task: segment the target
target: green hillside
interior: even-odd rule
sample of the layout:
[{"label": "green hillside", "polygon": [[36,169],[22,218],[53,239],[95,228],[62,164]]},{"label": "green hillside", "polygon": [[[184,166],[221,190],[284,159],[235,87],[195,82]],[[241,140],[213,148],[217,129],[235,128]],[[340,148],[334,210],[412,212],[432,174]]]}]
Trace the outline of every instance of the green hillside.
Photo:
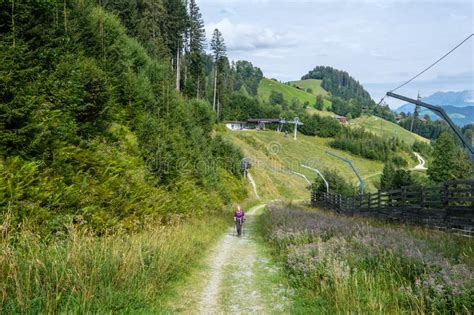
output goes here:
[{"label": "green hillside", "polygon": [[[271,80],[264,77],[259,84],[258,93],[258,97],[263,101],[268,101],[272,91],[275,91],[283,94],[283,96],[286,102],[291,103],[294,99],[298,99],[303,105],[306,101],[312,106],[314,106],[316,99],[315,95],[306,92],[298,89],[290,85]],[[324,103],[326,108],[330,108],[330,101],[324,98]],[[312,85],[316,85],[315,83],[311,83]]]},{"label": "green hillside", "polygon": [[285,139],[283,134],[272,131],[226,131],[221,134],[240,147],[246,157],[250,157],[254,164],[250,171],[256,182],[259,195],[265,199],[281,198],[300,199],[307,199],[310,192],[306,189],[308,185],[304,178],[290,173],[289,169],[305,175],[312,182],[317,175],[315,172],[301,167],[301,164],[306,164],[322,171],[327,168],[335,169],[345,178],[355,184],[357,180],[356,176],[345,163],[332,157],[325,153],[328,150],[351,160],[367,180],[367,189],[375,192],[375,185],[378,181],[383,168],[383,162],[373,161],[356,156],[343,151],[331,148],[328,144],[331,139],[307,136],[298,134],[298,140],[294,141],[291,137]]},{"label": "green hillside", "polygon": [[293,85],[299,86],[305,88],[305,90],[309,89],[313,90],[309,93],[315,95],[321,95],[325,96],[329,94],[328,93],[321,85],[323,80],[311,79],[306,79],[308,80],[291,81],[290,84]]},{"label": "green hillside", "polygon": [[307,113],[312,114],[316,114],[323,117],[334,117],[335,115],[336,114],[330,111],[322,111],[317,109],[313,107],[308,107],[306,110]]},{"label": "green hillside", "polygon": [[429,140],[405,129],[396,124],[375,116],[363,116],[358,118],[351,121],[351,126],[365,127],[365,129],[383,137],[396,137],[410,145],[417,141],[429,142]]}]

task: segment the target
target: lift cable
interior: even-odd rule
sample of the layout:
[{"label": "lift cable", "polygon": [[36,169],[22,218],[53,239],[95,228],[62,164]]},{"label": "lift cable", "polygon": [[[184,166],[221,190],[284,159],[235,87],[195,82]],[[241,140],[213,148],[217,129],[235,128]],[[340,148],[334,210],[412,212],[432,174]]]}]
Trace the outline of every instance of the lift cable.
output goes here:
[{"label": "lift cable", "polygon": [[421,75],[430,69],[449,55],[462,45],[472,37],[474,36],[474,33],[472,33],[460,43],[444,55],[436,61],[419,73],[404,83],[389,92],[393,92],[397,90],[406,85]]},{"label": "lift cable", "polygon": [[[471,33],[470,35],[444,55],[429,66],[419,73],[407,81],[400,85],[394,89],[390,90],[390,92],[393,92],[397,90],[411,82],[420,76],[433,67],[449,55],[466,42],[472,37],[474,36],[474,33]],[[384,101],[385,97],[384,95],[378,104],[379,105]]]}]

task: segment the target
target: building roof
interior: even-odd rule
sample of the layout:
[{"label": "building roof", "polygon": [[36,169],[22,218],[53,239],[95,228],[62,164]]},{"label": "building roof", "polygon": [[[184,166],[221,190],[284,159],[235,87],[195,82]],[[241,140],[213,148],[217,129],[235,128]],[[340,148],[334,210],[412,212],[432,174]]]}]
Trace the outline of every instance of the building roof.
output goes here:
[{"label": "building roof", "polygon": [[247,122],[252,123],[278,123],[282,120],[281,119],[267,118],[258,118],[254,119],[248,119]]},{"label": "building roof", "polygon": [[226,121],[223,123],[228,124],[245,124],[248,122],[244,121]]}]

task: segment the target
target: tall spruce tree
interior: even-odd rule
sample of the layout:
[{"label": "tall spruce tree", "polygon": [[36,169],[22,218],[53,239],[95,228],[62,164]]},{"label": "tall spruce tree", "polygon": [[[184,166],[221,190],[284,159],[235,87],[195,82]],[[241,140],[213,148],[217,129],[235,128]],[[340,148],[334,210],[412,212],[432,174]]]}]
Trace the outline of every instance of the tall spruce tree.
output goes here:
[{"label": "tall spruce tree", "polygon": [[226,55],[226,48],[222,34],[218,29],[215,29],[213,33],[211,44],[211,48],[213,53],[214,59],[214,82],[213,105],[213,110],[217,113],[217,117],[219,117],[219,109],[216,102],[218,102],[217,97],[218,76],[224,66],[224,58]]},{"label": "tall spruce tree", "polygon": [[431,180],[435,182],[441,182],[458,179],[469,178],[472,174],[472,169],[466,154],[460,148],[456,146],[455,140],[451,134],[447,132],[443,132],[437,140],[434,146],[434,159],[427,172]]},{"label": "tall spruce tree", "polygon": [[388,190],[392,188],[392,184],[394,180],[395,173],[395,169],[392,163],[388,163],[384,166],[380,181],[380,189],[384,190]]},{"label": "tall spruce tree", "polygon": [[196,97],[200,97],[201,89],[204,80],[202,79],[203,73],[203,56],[205,45],[205,32],[203,19],[198,6],[195,0],[190,0],[189,5],[189,13],[190,25],[188,35],[189,33],[189,71],[193,81],[193,85],[195,88],[193,92]]},{"label": "tall spruce tree", "polygon": [[164,20],[166,15],[165,8],[162,2],[143,0],[138,7],[138,16],[136,24],[136,34],[141,43],[147,48],[148,52],[157,57],[169,57],[170,53],[165,41],[163,32],[162,21]]},{"label": "tall spruce tree", "polygon": [[173,60],[176,71],[176,88],[179,92],[180,89],[181,55],[184,45],[184,34],[189,25],[189,21],[185,3],[181,0],[164,0],[165,18],[161,21],[162,33]]}]

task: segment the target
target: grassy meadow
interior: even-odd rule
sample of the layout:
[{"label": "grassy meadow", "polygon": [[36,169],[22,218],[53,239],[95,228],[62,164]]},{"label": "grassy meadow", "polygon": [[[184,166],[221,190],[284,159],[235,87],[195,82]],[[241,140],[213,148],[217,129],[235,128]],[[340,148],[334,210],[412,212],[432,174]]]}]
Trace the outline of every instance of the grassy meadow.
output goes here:
[{"label": "grassy meadow", "polygon": [[356,175],[352,172],[347,164],[324,153],[328,150],[351,160],[367,180],[367,190],[375,191],[378,183],[379,177],[383,169],[383,162],[370,160],[339,150],[331,148],[328,143],[332,139],[309,136],[298,134],[297,141],[293,140],[291,133],[286,139],[283,133],[267,130],[269,131],[230,131],[222,132],[223,137],[240,147],[246,157],[250,157],[254,164],[250,172],[255,179],[260,196],[269,200],[282,197],[289,199],[309,199],[308,184],[305,179],[290,172],[290,170],[303,174],[312,182],[317,175],[314,171],[301,167],[301,163],[321,170],[328,168],[336,170],[342,176],[355,184],[358,183]]},{"label": "grassy meadow", "polygon": [[311,115],[315,114],[324,117],[334,117],[336,114],[332,112],[328,111],[322,111],[312,107],[308,107],[306,110],[307,113]]},{"label": "grassy meadow", "polygon": [[[260,82],[258,89],[258,96],[260,100],[264,101],[268,101],[272,91],[274,91],[282,93],[285,100],[287,102],[290,104],[294,99],[298,99],[301,104],[308,102],[310,107],[314,106],[316,102],[316,95],[308,93],[305,91],[300,90],[290,85],[278,82],[267,78],[263,78]],[[324,104],[326,109],[331,107],[331,103],[328,99],[324,99]]]},{"label": "grassy meadow", "polygon": [[294,313],[315,313],[334,314],[357,313],[397,314],[404,313],[418,314],[433,313],[449,314],[453,313],[470,314],[474,307],[474,239],[421,228],[387,224],[372,220],[339,216],[331,212],[288,205],[271,205],[260,220],[260,229],[267,241],[273,246],[275,255],[285,264],[289,280],[295,291]]},{"label": "grassy meadow", "polygon": [[182,220],[177,216],[165,225],[161,222],[149,222],[140,233],[127,233],[98,237],[86,231],[78,231],[72,225],[66,237],[45,244],[32,229],[24,229],[20,233],[10,234],[11,228],[8,217],[0,226],[0,314],[20,313],[24,314],[89,313],[155,313],[166,312],[163,305],[175,282],[185,277],[193,265],[207,254],[207,250],[228,226],[223,214],[214,214],[208,217]]},{"label": "grassy meadow", "polygon": [[316,96],[319,95],[327,96],[328,92],[321,86],[322,80],[310,79],[306,79],[308,80],[291,81],[290,84],[302,87],[306,89],[309,89],[313,90],[309,93]]},{"label": "grassy meadow", "polygon": [[429,142],[429,140],[423,137],[411,132],[396,124],[375,116],[361,116],[361,117],[351,120],[351,126],[363,127],[367,130],[379,136],[384,137],[396,137],[408,144],[411,145],[416,141]]}]

